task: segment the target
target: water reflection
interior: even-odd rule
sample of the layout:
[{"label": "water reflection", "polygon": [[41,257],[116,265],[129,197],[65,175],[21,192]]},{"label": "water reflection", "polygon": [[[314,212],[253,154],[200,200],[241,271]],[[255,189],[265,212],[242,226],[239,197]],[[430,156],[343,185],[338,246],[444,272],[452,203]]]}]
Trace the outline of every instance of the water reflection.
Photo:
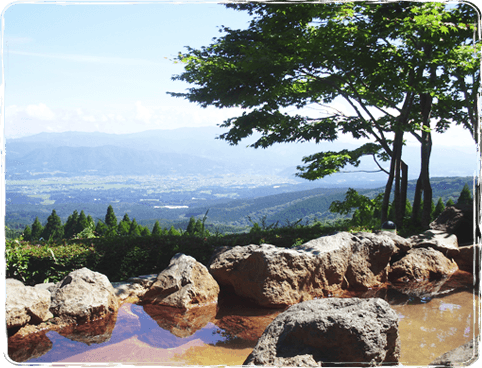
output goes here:
[{"label": "water reflection", "polygon": [[[145,305],[124,304],[112,320],[77,326],[57,332],[38,333],[24,340],[15,336],[9,339],[9,355],[14,361],[31,363],[74,362],[138,363],[161,365],[241,365],[249,354],[266,327],[283,310],[259,308],[234,295],[224,295],[219,304],[182,312],[174,308]],[[438,288],[436,293],[428,287],[416,294],[407,290],[384,289],[369,291],[371,297],[376,296],[385,298],[399,314],[399,330],[402,347],[401,363],[409,365],[426,365],[442,354],[467,342],[478,335],[477,309],[473,306],[479,302],[470,290],[456,292],[450,288]]]}]

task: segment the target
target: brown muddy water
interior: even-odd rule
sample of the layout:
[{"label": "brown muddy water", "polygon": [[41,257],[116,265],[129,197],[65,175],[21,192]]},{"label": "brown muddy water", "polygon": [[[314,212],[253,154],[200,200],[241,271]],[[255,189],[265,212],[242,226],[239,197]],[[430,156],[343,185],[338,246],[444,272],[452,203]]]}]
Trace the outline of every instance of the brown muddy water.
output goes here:
[{"label": "brown muddy water", "polygon": [[[72,364],[107,363],[178,366],[195,365],[241,365],[252,350],[265,328],[282,310],[266,309],[253,306],[235,296],[229,295],[220,299],[219,307],[213,305],[182,313],[168,307],[157,307],[150,305],[123,304],[113,321],[100,321],[56,332],[52,331],[35,333],[27,339],[10,337],[8,349],[9,356],[14,362]],[[478,318],[479,297],[472,289],[439,291],[437,296],[418,296],[403,294],[394,290],[383,290],[382,295],[399,315],[399,333],[401,341],[401,365],[427,365],[440,355],[469,341],[479,334]]]}]

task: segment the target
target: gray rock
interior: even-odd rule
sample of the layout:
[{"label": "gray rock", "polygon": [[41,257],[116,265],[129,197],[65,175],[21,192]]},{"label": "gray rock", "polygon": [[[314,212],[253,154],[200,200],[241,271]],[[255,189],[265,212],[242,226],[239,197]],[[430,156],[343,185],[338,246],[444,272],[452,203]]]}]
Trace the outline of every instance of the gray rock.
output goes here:
[{"label": "gray rock", "polygon": [[252,352],[245,361],[243,365],[284,366],[332,366],[336,365],[357,366],[396,365],[400,356],[400,341],[398,333],[398,315],[389,305],[386,301],[376,298],[367,299],[351,298],[327,298],[303,302],[291,307],[276,317],[266,329]]},{"label": "gray rock", "polygon": [[447,366],[451,367],[460,366],[467,366],[473,364],[479,357],[479,345],[478,338],[473,340],[446,353],[436,359],[429,364],[432,366]]},{"label": "gray rock", "polygon": [[354,234],[343,232],[334,235],[318,238],[292,249],[280,248],[269,244],[228,247],[217,250],[210,261],[209,270],[219,284],[232,287],[239,296],[246,297],[263,306],[283,307],[318,297],[326,296],[341,289],[365,290],[379,286],[387,280],[390,257],[398,250],[393,240],[389,236],[366,233]]},{"label": "gray rock", "polygon": [[200,306],[210,304],[217,303],[220,290],[219,286],[206,267],[202,264],[196,261],[193,257],[178,253],[171,260],[169,266],[158,275],[156,280],[142,298],[142,303],[151,303],[170,306],[183,309],[188,309],[195,306]]},{"label": "gray rock", "polygon": [[49,291],[47,290],[24,285],[22,282],[14,279],[6,279],[6,320],[7,328],[18,328],[28,324],[38,324],[52,316],[49,312],[51,295]]},{"label": "gray rock", "polygon": [[72,272],[56,285],[52,292],[51,306],[50,310],[54,315],[65,319],[74,320],[78,323],[82,323],[92,321],[106,316],[117,311],[119,304],[113,286],[105,275],[90,270],[86,268],[83,268]]}]

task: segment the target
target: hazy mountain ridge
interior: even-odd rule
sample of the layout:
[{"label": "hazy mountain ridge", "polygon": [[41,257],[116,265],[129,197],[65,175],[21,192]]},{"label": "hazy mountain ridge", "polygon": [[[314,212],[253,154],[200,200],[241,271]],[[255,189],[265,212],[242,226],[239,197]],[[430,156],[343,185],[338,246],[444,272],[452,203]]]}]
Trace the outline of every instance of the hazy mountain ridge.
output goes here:
[{"label": "hazy mountain ridge", "polygon": [[[337,142],[290,144],[278,144],[266,149],[253,149],[246,146],[255,139],[243,141],[237,146],[231,146],[226,142],[217,138],[223,131],[215,126],[201,128],[182,128],[170,130],[155,130],[129,134],[86,133],[80,132],[46,133],[15,139],[6,139],[6,163],[7,179],[13,179],[12,174],[17,172],[16,179],[29,177],[27,171],[44,173],[53,172],[63,172],[67,175],[82,175],[87,172],[99,175],[131,174],[148,175],[174,172],[179,175],[209,173],[217,170],[226,172],[267,174],[294,178],[297,165],[302,165],[302,157],[325,150],[355,149],[356,145]],[[432,176],[464,176],[473,175],[476,170],[476,158],[461,150],[439,146],[433,146],[430,171]],[[364,186],[375,187],[381,185],[387,178],[385,173],[367,173],[378,169],[371,157],[364,157],[359,168],[348,167],[343,171],[354,171],[347,174],[336,174],[319,180],[320,185],[331,186]],[[409,178],[414,179],[418,176],[420,153],[418,147],[406,146],[404,150],[404,160],[409,164]]]}]

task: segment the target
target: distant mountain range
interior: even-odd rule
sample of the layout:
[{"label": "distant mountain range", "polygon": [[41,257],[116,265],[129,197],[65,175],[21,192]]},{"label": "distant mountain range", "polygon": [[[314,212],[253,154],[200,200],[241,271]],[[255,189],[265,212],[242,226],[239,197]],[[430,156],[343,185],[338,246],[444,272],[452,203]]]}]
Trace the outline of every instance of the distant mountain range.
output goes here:
[{"label": "distant mountain range", "polygon": [[[222,132],[218,127],[206,127],[202,128],[183,128],[171,130],[155,130],[138,133],[118,135],[114,134],[70,132],[60,133],[43,133],[26,137],[6,140],[6,180],[32,178],[52,175],[63,176],[102,175],[212,175],[218,172],[246,174],[267,174],[294,178],[296,166],[301,164],[302,157],[323,150],[353,149],[357,146],[335,142],[319,144],[310,143],[296,144],[279,144],[264,150],[248,148],[244,140],[239,146],[231,146],[226,142],[215,138]],[[473,176],[476,168],[476,158],[467,153],[444,147],[433,146],[430,176]],[[352,173],[338,174],[319,180],[320,186],[337,186],[376,187],[382,185],[386,180],[386,173],[366,173],[378,169],[372,159],[367,156],[358,168],[347,168],[346,171],[357,171]],[[419,149],[414,147],[406,147],[404,153],[405,160],[409,165],[409,179],[417,178],[419,167]]]}]

